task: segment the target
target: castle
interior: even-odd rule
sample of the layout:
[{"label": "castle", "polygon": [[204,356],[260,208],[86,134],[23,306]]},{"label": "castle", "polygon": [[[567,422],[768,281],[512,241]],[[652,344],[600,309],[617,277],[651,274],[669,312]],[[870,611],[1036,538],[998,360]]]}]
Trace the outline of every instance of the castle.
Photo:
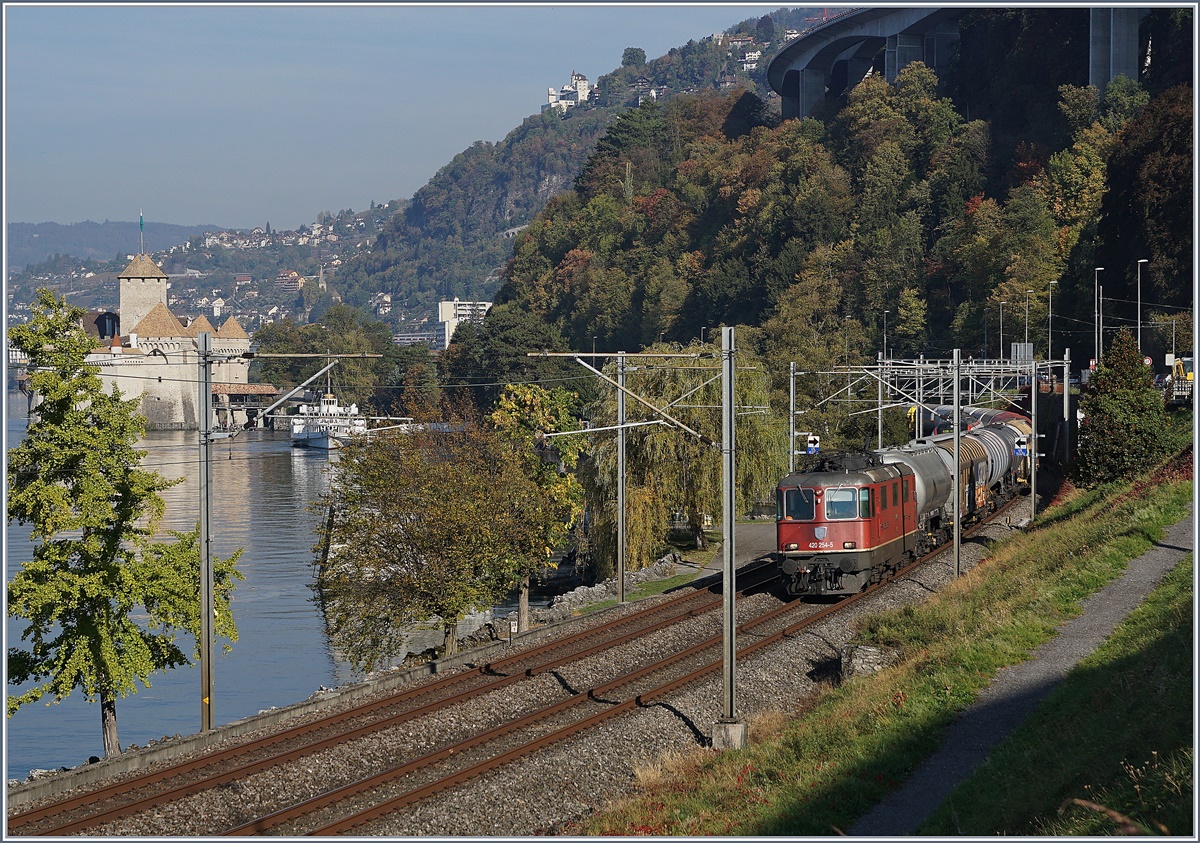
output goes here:
[{"label": "castle", "polygon": [[[167,308],[168,277],[147,254],[138,254],[119,276],[119,313],[89,314],[84,327],[99,343],[85,361],[97,367],[107,391],[115,384],[127,398],[141,394],[141,412],[148,420],[147,429],[199,429],[198,404],[198,335],[209,331],[214,355],[242,355],[250,349],[250,338],[232,315],[216,329],[203,314],[186,325]],[[277,393],[269,384],[248,384],[249,359],[239,358],[215,362],[212,368],[214,427],[240,426],[252,418],[259,401]]]}]

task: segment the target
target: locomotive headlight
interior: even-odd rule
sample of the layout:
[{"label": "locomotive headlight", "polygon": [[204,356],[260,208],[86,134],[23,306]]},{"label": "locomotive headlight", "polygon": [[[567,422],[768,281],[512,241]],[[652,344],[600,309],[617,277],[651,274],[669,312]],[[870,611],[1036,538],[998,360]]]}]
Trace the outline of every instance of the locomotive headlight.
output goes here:
[{"label": "locomotive headlight", "polygon": [[843,549],[856,549],[856,542],[852,541],[847,541],[843,543]]},{"label": "locomotive headlight", "polygon": [[784,548],[787,551],[794,551],[798,549],[798,543],[787,543]]}]

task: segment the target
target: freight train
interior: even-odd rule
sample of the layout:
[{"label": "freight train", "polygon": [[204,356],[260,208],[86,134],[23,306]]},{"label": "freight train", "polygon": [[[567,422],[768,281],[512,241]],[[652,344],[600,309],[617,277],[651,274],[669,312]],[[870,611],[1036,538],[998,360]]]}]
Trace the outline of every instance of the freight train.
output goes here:
[{"label": "freight train", "polygon": [[775,561],[787,592],[792,595],[848,595],[874,584],[952,537],[955,506],[960,506],[963,526],[978,522],[1016,494],[1029,491],[1029,454],[1035,453],[1029,418],[1016,413],[982,408],[963,408],[964,430],[960,435],[960,487],[956,495],[953,488],[953,433],[939,433],[914,440],[905,445],[861,453],[841,453],[818,457],[806,469],[788,474],[779,481],[776,488],[777,526]]}]

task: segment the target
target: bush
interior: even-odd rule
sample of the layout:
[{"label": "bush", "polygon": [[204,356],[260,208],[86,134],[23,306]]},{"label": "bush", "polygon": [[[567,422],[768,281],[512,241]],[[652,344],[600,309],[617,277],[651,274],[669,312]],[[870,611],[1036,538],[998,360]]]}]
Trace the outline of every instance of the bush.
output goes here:
[{"label": "bush", "polygon": [[1171,427],[1160,395],[1152,386],[1151,377],[1131,332],[1122,330],[1102,358],[1100,366],[1080,397],[1080,407],[1085,417],[1080,427],[1077,455],[1073,470],[1074,478],[1080,485],[1092,486],[1120,479],[1128,479],[1156,464],[1170,452],[1172,441]]}]

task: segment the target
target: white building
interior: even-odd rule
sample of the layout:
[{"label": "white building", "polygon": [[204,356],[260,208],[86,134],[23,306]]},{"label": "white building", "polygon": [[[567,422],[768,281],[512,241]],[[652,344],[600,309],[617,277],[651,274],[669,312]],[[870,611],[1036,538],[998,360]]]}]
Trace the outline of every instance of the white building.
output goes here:
[{"label": "white building", "polygon": [[460,301],[457,297],[451,301],[440,301],[438,308],[438,322],[436,327],[395,334],[392,341],[398,345],[406,345],[428,343],[431,347],[443,350],[448,347],[455,331],[459,325],[465,322],[480,323],[491,306],[492,302]]},{"label": "white building", "polygon": [[553,108],[564,112],[569,108],[588,101],[594,88],[589,81],[586,76],[572,71],[569,83],[557,91],[553,88],[548,88],[547,103],[542,107],[543,111]]},{"label": "white building", "polygon": [[119,320],[110,334],[109,322],[98,320],[91,323],[99,344],[85,360],[97,366],[107,391],[114,385],[127,397],[141,396],[141,412],[148,420],[148,429],[199,429],[199,396],[197,390],[199,333],[209,332],[214,353],[236,358],[215,363],[212,368],[214,417],[212,423],[221,427],[247,422],[247,405],[276,392],[273,386],[248,383],[249,360],[237,357],[249,350],[251,340],[232,315],[216,329],[203,314],[186,325],[167,308],[167,277],[148,255],[138,254],[119,277],[120,291]]}]

